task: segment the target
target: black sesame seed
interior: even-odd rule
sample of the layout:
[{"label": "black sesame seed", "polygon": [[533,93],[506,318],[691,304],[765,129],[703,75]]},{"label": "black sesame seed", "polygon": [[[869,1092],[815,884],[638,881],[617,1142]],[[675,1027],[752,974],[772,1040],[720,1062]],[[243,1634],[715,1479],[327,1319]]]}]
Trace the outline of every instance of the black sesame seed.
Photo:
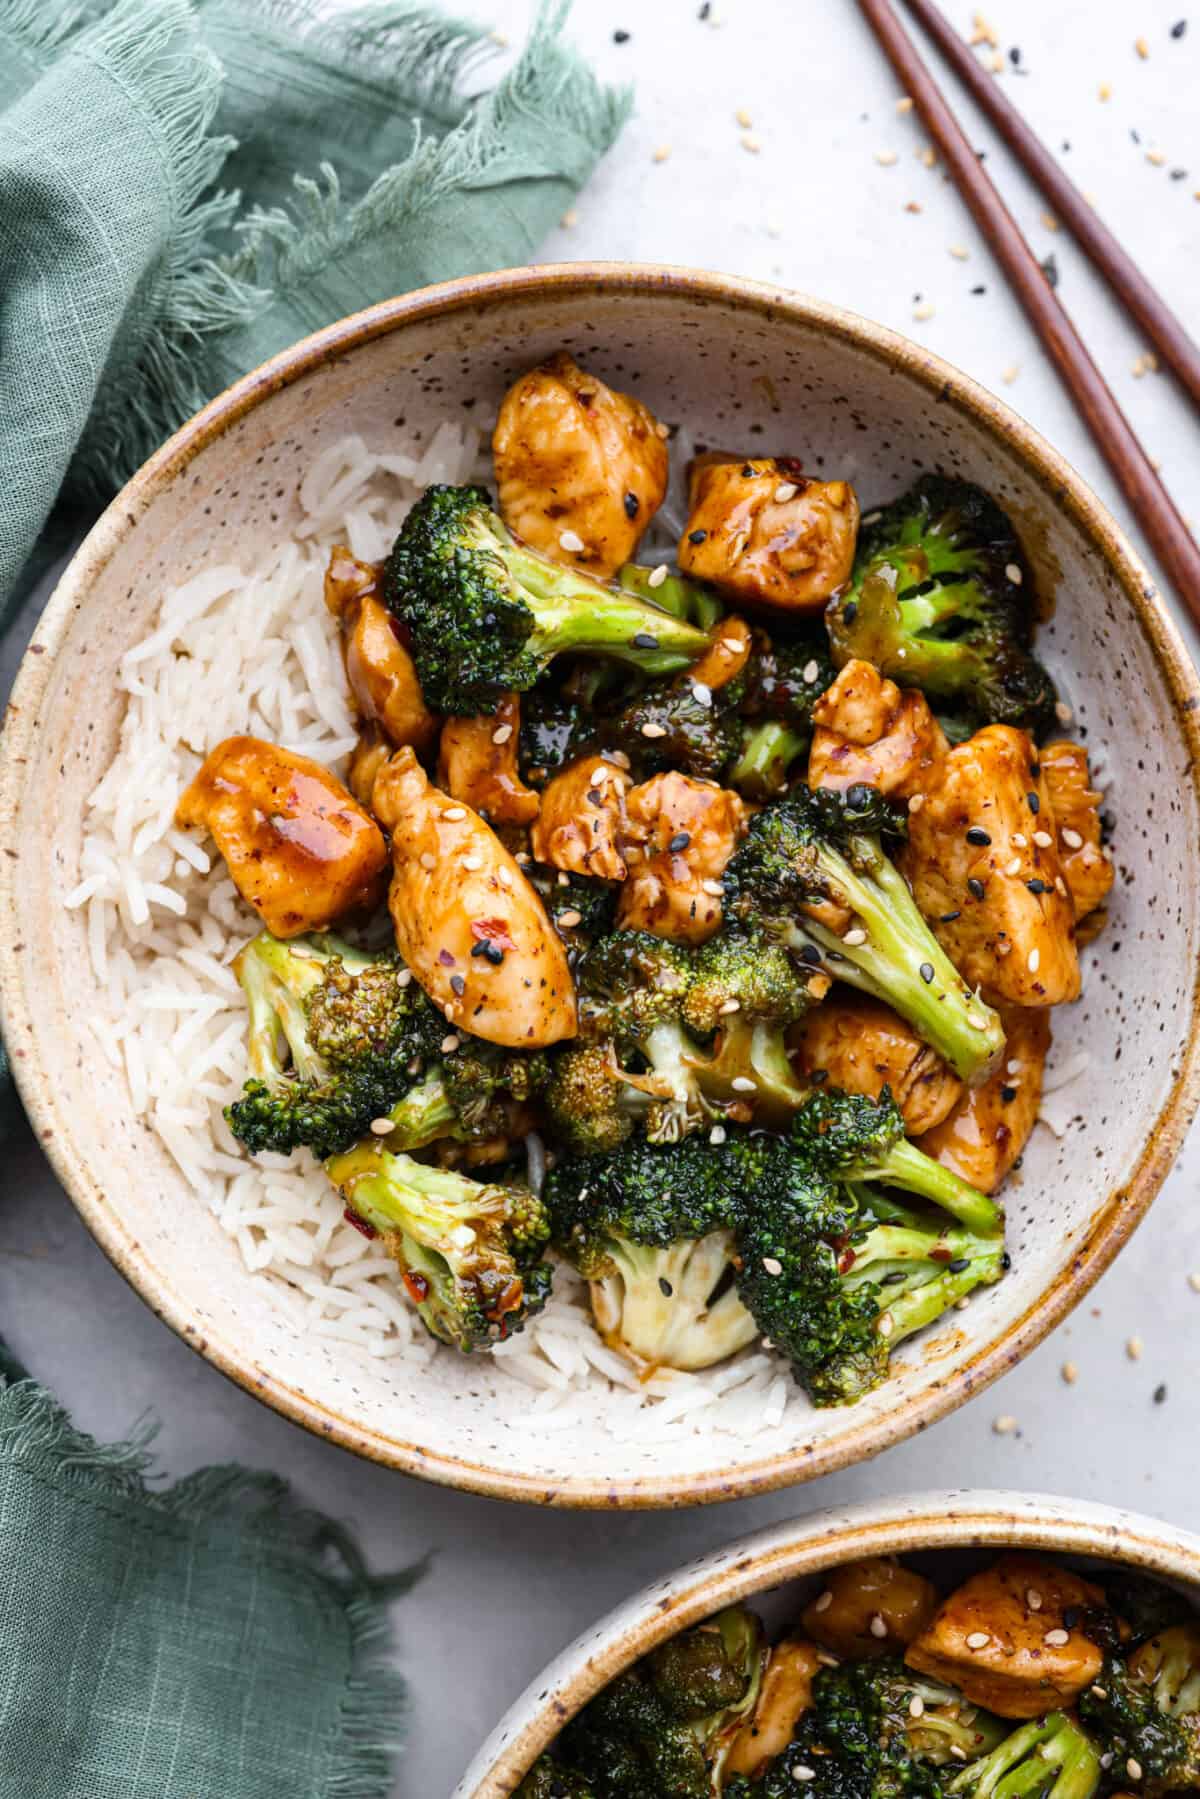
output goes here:
[{"label": "black sesame seed", "polygon": [[1035,877],[1026,882],[1027,889],[1032,893],[1036,895],[1044,894],[1050,890],[1048,884],[1041,879]]},{"label": "black sesame seed", "polygon": [[1036,816],[1040,811],[1040,799],[1036,792],[1030,791],[1027,795],[1027,801],[1031,812]]},{"label": "black sesame seed", "polygon": [[757,472],[755,468],[752,464],[745,464],[741,470],[743,478],[754,478]]},{"label": "black sesame seed", "polygon": [[1185,35],[1187,28],[1187,19],[1181,19],[1174,24],[1171,28],[1170,35],[1173,39],[1179,40]]},{"label": "black sesame seed", "polygon": [[1039,266],[1049,286],[1053,289],[1057,289],[1060,279],[1060,273],[1055,254],[1052,253],[1039,262]]},{"label": "black sesame seed", "polygon": [[488,943],[485,947],[485,953],[488,961],[493,965],[498,966],[503,963],[505,951],[498,944]]},{"label": "black sesame seed", "polygon": [[630,32],[623,29],[616,29],[613,33],[613,40],[615,44],[622,45],[630,40]]},{"label": "black sesame seed", "polygon": [[670,839],[667,848],[672,853],[678,853],[688,848],[691,840],[690,833],[683,831],[677,833]]},{"label": "black sesame seed", "polygon": [[1019,46],[1013,45],[1009,51],[1009,59],[1014,66],[1020,65],[1021,57],[1021,51]]},{"label": "black sesame seed", "polygon": [[463,976],[456,974],[450,977],[450,984],[455,994],[461,996],[465,989],[465,980]]},{"label": "black sesame seed", "polygon": [[711,0],[703,0],[698,12],[698,17],[700,21],[704,22],[709,19],[711,12]]},{"label": "black sesame seed", "polygon": [[952,922],[961,917],[961,910],[953,910],[939,916],[939,922],[946,923]]},{"label": "black sesame seed", "polygon": [[638,495],[630,491],[624,494],[624,507],[627,517],[631,520],[637,519],[640,509],[640,501]]},{"label": "black sesame seed", "polygon": [[1082,1610],[1078,1607],[1066,1607],[1063,1613],[1063,1624],[1066,1629],[1073,1630],[1077,1628],[1082,1619]]},{"label": "black sesame seed", "polygon": [[822,1069],[814,1069],[810,1077],[814,1085],[823,1085],[828,1079],[828,1070]]},{"label": "black sesame seed", "polygon": [[587,791],[586,796],[589,803],[595,806],[599,806],[602,802],[602,797],[598,789],[592,788]]},{"label": "black sesame seed", "polygon": [[1016,1097],[1017,1093],[1017,1089],[1011,1086],[1006,1085],[1001,1088],[1001,1098],[1003,1103],[1011,1103]]},{"label": "black sesame seed", "polygon": [[1000,1265],[1003,1272],[1008,1272],[1012,1266],[1012,1258],[1010,1253],[1006,1250],[1001,1253]]},{"label": "black sesame seed", "polygon": [[927,984],[932,983],[934,976],[934,970],[933,965],[927,962],[923,962],[920,966],[919,972],[923,981]]},{"label": "black sesame seed", "polygon": [[958,1273],[965,1272],[969,1265],[969,1259],[965,1257],[958,1257],[950,1261],[947,1266],[950,1273]]},{"label": "black sesame seed", "polygon": [[489,945],[484,941],[479,941],[473,945],[470,953],[473,958],[478,958],[487,954]]},{"label": "black sesame seed", "polygon": [[880,1280],[879,1285],[884,1286],[896,1284],[906,1279],[905,1271],[897,1269],[885,1274]]},{"label": "black sesame seed", "polygon": [[1187,172],[1186,168],[1180,167],[1170,169],[1170,179],[1173,181],[1179,181],[1187,178]]},{"label": "black sesame seed", "polygon": [[632,640],[634,648],[653,650],[659,648],[659,639],[651,633],[645,632],[638,632]]},{"label": "black sesame seed", "polygon": [[857,618],[858,610],[858,603],[855,601],[848,601],[843,609],[843,617],[844,621],[847,626],[852,626]]},{"label": "black sesame seed", "polygon": [[707,532],[704,528],[699,528],[688,533],[688,539],[689,543],[696,545],[702,544],[707,538]]},{"label": "black sesame seed", "polygon": [[811,966],[819,966],[821,962],[821,952],[813,945],[804,945],[799,953],[800,959]]},{"label": "black sesame seed", "polygon": [[669,1298],[673,1296],[673,1287],[670,1281],[664,1277],[659,1277],[658,1283],[663,1296]]},{"label": "black sesame seed", "polygon": [[987,288],[985,284],[978,284],[970,289],[971,296],[982,296],[986,294]]},{"label": "black sesame seed", "polygon": [[989,846],[992,841],[989,833],[981,827],[973,826],[966,830],[966,841],[975,846]]},{"label": "black sesame seed", "polygon": [[1166,1383],[1160,1383],[1155,1389],[1153,1395],[1153,1402],[1157,1405],[1162,1405],[1167,1399],[1168,1391]]},{"label": "black sesame seed", "polygon": [[969,891],[976,900],[982,900],[985,895],[985,890],[983,882],[974,877],[969,877],[966,884]]}]

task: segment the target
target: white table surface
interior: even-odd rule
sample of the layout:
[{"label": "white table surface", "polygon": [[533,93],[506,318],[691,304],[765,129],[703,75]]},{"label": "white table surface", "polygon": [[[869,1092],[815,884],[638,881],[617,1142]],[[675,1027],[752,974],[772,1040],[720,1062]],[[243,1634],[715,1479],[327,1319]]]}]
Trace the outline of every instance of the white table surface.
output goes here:
[{"label": "white table surface", "polygon": [[[1200,1530],[1196,1443],[1200,1440],[1200,1297],[1186,1277],[1200,1266],[1200,1135],[1194,1139],[1138,1236],[1070,1322],[987,1395],[881,1460],[793,1493],[686,1514],[614,1516],[534,1511],[431,1488],[364,1463],[307,1436],[231,1386],[158,1323],[92,1244],[27,1131],[4,1148],[0,1218],[0,1322],[14,1347],[92,1432],[116,1436],[147,1410],[161,1418],[160,1458],[172,1475],[231,1458],[284,1471],[307,1500],[349,1519],[379,1569],[430,1556],[429,1575],[395,1610],[395,1654],[413,1690],[410,1744],[396,1792],[431,1799],[446,1795],[482,1736],[549,1655],[619,1597],[689,1554],[808,1507],[951,1482],[1070,1493],[1131,1506]],[[897,88],[850,0],[713,0],[720,27],[698,21],[699,0],[577,0],[574,35],[605,76],[637,82],[638,116],[544,254],[703,264],[807,290],[909,332],[996,389],[1058,445],[1124,519],[1125,509],[949,183],[919,162],[920,126],[896,111]],[[1190,0],[988,0],[986,12],[1029,74],[999,77],[1171,303],[1197,329],[1200,250],[1200,7],[1179,40],[1169,34]],[[1042,224],[1043,206],[981,126],[975,132],[1039,255],[1056,254],[1063,296],[1184,509],[1200,518],[1196,421],[1164,375],[1132,376],[1143,345],[1066,238]],[[533,10],[533,0],[490,0],[490,17],[516,41]],[[34,609],[0,659],[3,692]],[[742,148],[739,108],[750,112],[760,152]],[[914,295],[934,303],[932,319],[914,322]],[[969,0],[951,0],[950,16],[969,27]],[[1059,1374],[1066,1357],[1079,1364],[1074,1387]],[[1000,1414],[1017,1420],[1013,1433],[993,1431]],[[1125,1348],[1132,1335],[1145,1343],[1138,1361]]]}]

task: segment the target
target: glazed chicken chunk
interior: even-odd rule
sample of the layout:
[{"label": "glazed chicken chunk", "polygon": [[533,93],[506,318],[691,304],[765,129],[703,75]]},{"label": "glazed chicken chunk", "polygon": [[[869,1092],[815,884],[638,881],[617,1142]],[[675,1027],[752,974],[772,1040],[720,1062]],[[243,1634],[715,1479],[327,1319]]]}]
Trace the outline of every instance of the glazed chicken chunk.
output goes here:
[{"label": "glazed chicken chunk", "polygon": [[441,786],[455,798],[461,800],[493,824],[527,825],[539,815],[539,796],[521,781],[517,756],[520,725],[519,695],[507,694],[491,717],[451,717],[444,722],[439,745],[438,778]]},{"label": "glazed chicken chunk", "polygon": [[534,889],[489,826],[474,811],[432,786],[410,747],[397,752],[378,774],[373,795],[375,813],[391,836],[393,872],[389,898],[397,945],[407,965],[450,1022],[489,1042],[526,1049],[541,1048],[576,1033],[575,992],[564,949]]},{"label": "glazed chicken chunk", "polygon": [[959,1688],[969,1701],[1010,1719],[1027,1719],[1070,1704],[1100,1674],[1103,1652],[1078,1628],[1081,1613],[1104,1602],[1103,1590],[1063,1567],[1035,1555],[1015,1553],[1002,1556],[992,1567],[972,1577],[947,1598],[904,1656],[909,1667]]},{"label": "glazed chicken chunk", "polygon": [[898,858],[920,908],[965,980],[1000,1001],[1033,1008],[1076,999],[1081,991],[1073,908],[1061,870],[1046,779],[1030,736],[1014,727],[993,724],[946,754],[917,811],[910,808],[908,841]]},{"label": "glazed chicken chunk", "polygon": [[949,746],[923,695],[914,689],[902,690],[866,661],[852,660],[844,666],[833,683],[812,707],[813,732],[808,771],[809,785],[842,791],[860,782],[877,788],[886,795],[906,800],[926,790]]},{"label": "glazed chicken chunk", "polygon": [[511,531],[541,553],[604,579],[630,558],[665,496],[668,476],[667,431],[638,399],[612,390],[577,366],[564,351],[517,379],[504,398],[492,440],[500,512]]},{"label": "glazed chicken chunk", "polygon": [[1041,763],[1054,817],[1063,876],[1073,903],[1076,921],[1084,919],[1104,903],[1113,885],[1113,865],[1101,846],[1100,807],[1103,795],[1091,786],[1087,749],[1082,745],[1061,741],[1048,743],[1041,752]]},{"label": "glazed chicken chunk", "polygon": [[437,728],[437,717],[426,707],[413,661],[397,633],[397,622],[379,597],[379,568],[355,558],[344,545],[334,546],[324,580],[325,603],[341,623],[347,680],[362,719],[377,724],[395,747],[411,744],[420,751],[432,744]]},{"label": "glazed chicken chunk", "polygon": [[736,458],[708,453],[696,458],[689,469],[689,517],[677,551],[680,569],[710,583],[735,603],[802,613],[819,612],[850,578],[857,537],[860,508],[853,488],[845,481],[822,482],[805,477],[792,459]]},{"label": "glazed chicken chunk", "polygon": [[1004,1060],[999,1069],[978,1086],[965,1089],[948,1113],[928,1127],[912,1125],[908,1134],[919,1137],[919,1147],[983,1192],[996,1193],[1026,1144],[1037,1118],[1041,1099],[1043,1071],[1052,1036],[1047,1008],[999,1007],[1006,1038]]},{"label": "glazed chicken chunk", "polygon": [[237,888],[273,935],[283,939],[326,928],[346,913],[378,902],[388,854],[378,825],[331,773],[313,760],[251,736],[235,736],[214,748],[178,802],[174,819],[181,829],[206,829],[215,840]]},{"label": "glazed chicken chunk", "polygon": [[888,1557],[876,1557],[833,1568],[825,1575],[823,1588],[805,1608],[801,1617],[805,1632],[821,1646],[838,1656],[865,1659],[891,1655],[921,1635],[937,1609],[937,1591],[929,1580]]},{"label": "glazed chicken chunk", "polygon": [[577,759],[553,778],[542,792],[540,814],[531,833],[531,848],[535,859],[564,871],[607,881],[623,881],[629,871],[623,848],[630,830],[624,801],[632,780],[626,770],[596,754]]},{"label": "glazed chicken chunk", "polygon": [[737,794],[716,784],[669,770],[629,790],[626,801],[631,842],[625,853],[630,872],[619,897],[618,926],[624,929],[641,929],[679,942],[702,943],[719,928],[722,916],[722,874],[746,829],[745,807]]},{"label": "glazed chicken chunk", "polygon": [[903,1116],[907,1136],[915,1136],[939,1124],[951,1112],[964,1090],[962,1082],[917,1034],[910,1024],[883,1002],[841,988],[827,1002],[813,1008],[797,1028],[793,1054],[800,1072],[809,1077],[820,1075],[831,1087],[876,1098],[887,1085]]},{"label": "glazed chicken chunk", "polygon": [[784,1638],[773,1646],[752,1717],[737,1734],[725,1766],[726,1774],[755,1775],[762,1764],[782,1754],[791,1741],[800,1718],[812,1704],[812,1681],[821,1664],[816,1646],[802,1639]]}]

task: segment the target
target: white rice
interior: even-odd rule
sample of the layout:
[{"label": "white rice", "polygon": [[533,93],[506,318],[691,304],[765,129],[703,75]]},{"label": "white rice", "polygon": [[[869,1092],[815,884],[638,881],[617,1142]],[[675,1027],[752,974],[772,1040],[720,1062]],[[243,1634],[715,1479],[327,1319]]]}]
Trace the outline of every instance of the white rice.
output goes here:
[{"label": "white rice", "polygon": [[[211,567],[165,595],[155,629],[122,659],[118,683],[128,697],[118,753],[90,800],[77,884],[65,903],[85,910],[88,953],[105,1002],[93,1028],[103,1056],[127,1081],[134,1110],[153,1129],[194,1193],[236,1245],[248,1275],[269,1284],[273,1302],[297,1332],[335,1339],[349,1355],[398,1360],[417,1370],[449,1352],[428,1337],[378,1247],[347,1223],[334,1190],[309,1155],[245,1157],[221,1115],[246,1078],[244,1003],[229,964],[259,924],[216,858],[172,823],[175,803],[209,750],[228,735],[246,732],[281,743],[341,772],[356,738],[334,622],[322,602],[323,571],[330,543],[343,539],[365,560],[382,558],[412,501],[433,481],[461,482],[480,473],[477,435],[446,422],[420,456],[373,452],[355,435],[330,447],[309,468],[299,490],[304,519],[292,536],[273,545],[255,568]],[[755,1348],[702,1375],[662,1374],[643,1384],[593,1329],[584,1284],[566,1267],[558,1268],[553,1301],[528,1330],[493,1351],[493,1380],[528,1391],[529,1407],[503,1408],[510,1428],[568,1429],[600,1418],[617,1440],[659,1443],[711,1430],[770,1441],[788,1434],[785,1415],[808,1404],[775,1357]]]}]

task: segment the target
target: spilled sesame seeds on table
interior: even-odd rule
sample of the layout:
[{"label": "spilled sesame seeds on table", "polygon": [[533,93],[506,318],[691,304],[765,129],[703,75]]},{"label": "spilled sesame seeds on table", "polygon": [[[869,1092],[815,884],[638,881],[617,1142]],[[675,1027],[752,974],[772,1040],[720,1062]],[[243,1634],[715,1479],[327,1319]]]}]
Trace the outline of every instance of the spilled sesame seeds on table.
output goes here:
[{"label": "spilled sesame seeds on table", "polygon": [[[693,1553],[795,1512],[905,1488],[953,1484],[1059,1491],[1141,1509],[1200,1531],[1192,1457],[1183,1448],[1200,1433],[1200,1205],[1200,1136],[1196,1134],[1139,1233],[1072,1319],[995,1389],[882,1459],[795,1492],[690,1514],[574,1515],[517,1508],[410,1483],[313,1440],[231,1387],[162,1328],[101,1257],[27,1134],[15,1138],[0,1214],[0,1314],[13,1347],[58,1392],[84,1427],[112,1437],[148,1408],[162,1418],[161,1455],[172,1473],[235,1457],[284,1472],[314,1504],[337,1510],[358,1528],[377,1567],[434,1555],[431,1575],[396,1607],[396,1655],[413,1688],[409,1749],[396,1792],[444,1794],[506,1705],[557,1648],[635,1586]],[[637,112],[622,141],[541,250],[545,259],[606,258],[699,264],[805,290],[898,328],[997,391],[1066,454],[1126,524],[1115,489],[850,0],[576,0],[573,35],[604,76],[636,83]],[[984,8],[943,0],[949,15],[1179,315],[1200,334],[1194,279],[1200,255],[1200,13],[1183,0],[998,0]],[[1038,195],[947,81],[946,88],[1184,513],[1200,522],[1200,470],[1194,417]],[[475,0],[511,45],[529,24],[534,0]],[[44,592],[3,647],[0,688],[6,687]],[[803,455],[811,434],[800,418],[785,448]],[[1113,974],[1137,981],[1112,939]]]}]

